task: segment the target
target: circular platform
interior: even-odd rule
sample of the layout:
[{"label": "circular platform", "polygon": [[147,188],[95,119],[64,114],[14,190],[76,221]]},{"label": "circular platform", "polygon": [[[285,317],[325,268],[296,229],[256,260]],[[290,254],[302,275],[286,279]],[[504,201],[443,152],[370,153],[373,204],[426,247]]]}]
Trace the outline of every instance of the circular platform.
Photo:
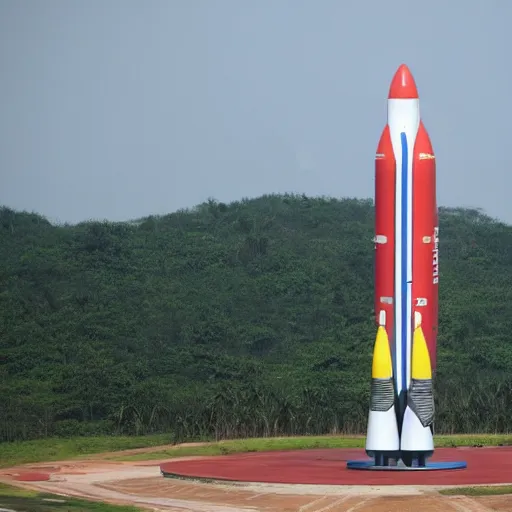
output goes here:
[{"label": "circular platform", "polygon": [[387,471],[425,471],[454,470],[467,469],[467,463],[464,461],[428,462],[425,466],[406,466],[402,464],[391,466],[376,466],[373,460],[351,460],[347,462],[347,468],[352,470]]},{"label": "circular platform", "polygon": [[160,466],[163,476],[205,480],[297,484],[354,485],[451,485],[504,484],[512,482],[512,447],[487,447],[483,448],[438,448],[429,462],[439,463],[457,460],[467,461],[467,469],[463,471],[354,471],[346,468],[348,460],[368,460],[363,449],[322,449],[249,453],[169,461]]}]

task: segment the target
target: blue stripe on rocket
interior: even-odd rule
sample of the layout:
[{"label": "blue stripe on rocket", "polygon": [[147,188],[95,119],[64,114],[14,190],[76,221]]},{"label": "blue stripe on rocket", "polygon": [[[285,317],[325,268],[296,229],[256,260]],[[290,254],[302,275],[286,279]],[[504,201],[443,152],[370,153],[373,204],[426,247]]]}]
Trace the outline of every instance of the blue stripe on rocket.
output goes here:
[{"label": "blue stripe on rocket", "polygon": [[407,293],[408,295],[407,271],[408,229],[407,216],[409,204],[408,203],[408,146],[406,132],[401,133],[402,164],[401,173],[402,177],[401,202],[402,207],[401,216],[401,235],[402,239],[401,252],[401,293],[402,297],[401,306],[402,313],[401,320],[402,325],[400,327],[401,331],[402,375],[402,389],[407,391],[407,345],[409,325],[409,319],[407,313]]}]

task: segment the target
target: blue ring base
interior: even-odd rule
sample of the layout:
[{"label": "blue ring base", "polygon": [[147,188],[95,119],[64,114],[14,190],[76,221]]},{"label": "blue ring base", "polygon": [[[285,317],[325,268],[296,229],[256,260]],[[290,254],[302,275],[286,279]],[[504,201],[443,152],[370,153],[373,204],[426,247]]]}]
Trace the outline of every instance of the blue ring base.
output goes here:
[{"label": "blue ring base", "polygon": [[373,460],[352,460],[347,462],[347,469],[360,470],[387,471],[423,471],[446,470],[459,470],[467,468],[467,464],[465,461],[443,462],[428,462],[424,467],[416,466],[409,467],[402,464],[391,466],[376,466]]}]

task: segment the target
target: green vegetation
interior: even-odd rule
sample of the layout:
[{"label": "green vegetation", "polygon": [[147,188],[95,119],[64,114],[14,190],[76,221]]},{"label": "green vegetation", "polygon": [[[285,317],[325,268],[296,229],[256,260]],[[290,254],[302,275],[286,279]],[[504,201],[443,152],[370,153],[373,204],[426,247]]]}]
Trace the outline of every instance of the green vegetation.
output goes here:
[{"label": "green vegetation", "polygon": [[12,509],[18,512],[141,512],[141,509],[129,506],[122,506],[110,505],[103,503],[71,498],[55,495],[35,492],[13,487],[0,483],[0,508]]},{"label": "green vegetation", "polygon": [[169,435],[155,434],[157,435],[137,436],[130,437],[124,436],[82,437],[65,439],[49,438],[26,441],[18,441],[7,443],[0,443],[0,467],[8,467],[18,464],[43,461],[56,461],[106,452],[165,445],[169,443]]},{"label": "green vegetation", "polygon": [[[289,450],[331,448],[363,448],[366,439],[362,436],[355,437],[324,436],[311,437],[269,438],[260,438],[239,440],[221,441],[198,446],[178,446],[148,453],[121,455],[108,457],[112,460],[132,461],[139,460],[155,460],[178,457],[191,456],[202,456],[225,455],[236,453]],[[435,440],[436,447],[478,446],[485,446],[508,445],[512,444],[512,436],[498,436],[477,435],[473,436],[437,436]]]},{"label": "green vegetation", "polygon": [[[339,200],[286,195],[223,204],[212,200],[191,210],[124,223],[92,222],[57,227],[38,215],[0,208],[0,440],[7,441],[52,437],[169,433],[173,441],[339,433],[363,433],[366,427],[371,357],[375,334],[373,303],[373,208],[371,200]],[[436,433],[507,432],[512,422],[512,227],[496,222],[476,210],[440,209],[441,260],[439,349],[436,383]]]},{"label": "green vegetation", "polygon": [[512,494],[512,485],[498,485],[494,486],[484,486],[464,487],[443,489],[438,492],[444,495],[456,495],[479,496],[486,496],[495,495]]}]

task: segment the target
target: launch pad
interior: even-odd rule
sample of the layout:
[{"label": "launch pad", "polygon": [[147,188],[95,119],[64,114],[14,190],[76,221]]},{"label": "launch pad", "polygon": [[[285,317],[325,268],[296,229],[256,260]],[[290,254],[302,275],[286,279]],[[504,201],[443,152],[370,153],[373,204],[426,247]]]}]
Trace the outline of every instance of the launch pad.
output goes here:
[{"label": "launch pad", "polygon": [[[406,485],[462,486],[504,484],[512,483],[512,446],[474,448],[469,447],[453,448],[438,448],[424,468],[395,466],[381,467],[375,466],[373,460],[366,457],[364,449],[311,449],[244,453],[169,460],[161,463],[160,470],[163,477],[206,482],[229,482],[279,484],[325,485],[355,486],[362,485],[383,486]],[[454,462],[462,459],[467,462]]]},{"label": "launch pad", "polygon": [[357,470],[378,471],[428,471],[451,470],[459,470],[467,468],[467,463],[464,461],[457,461],[451,462],[447,461],[441,462],[428,462],[424,465],[417,465],[407,466],[401,460],[397,463],[384,466],[375,465],[375,461],[371,460],[351,460],[347,462],[347,469]]}]

